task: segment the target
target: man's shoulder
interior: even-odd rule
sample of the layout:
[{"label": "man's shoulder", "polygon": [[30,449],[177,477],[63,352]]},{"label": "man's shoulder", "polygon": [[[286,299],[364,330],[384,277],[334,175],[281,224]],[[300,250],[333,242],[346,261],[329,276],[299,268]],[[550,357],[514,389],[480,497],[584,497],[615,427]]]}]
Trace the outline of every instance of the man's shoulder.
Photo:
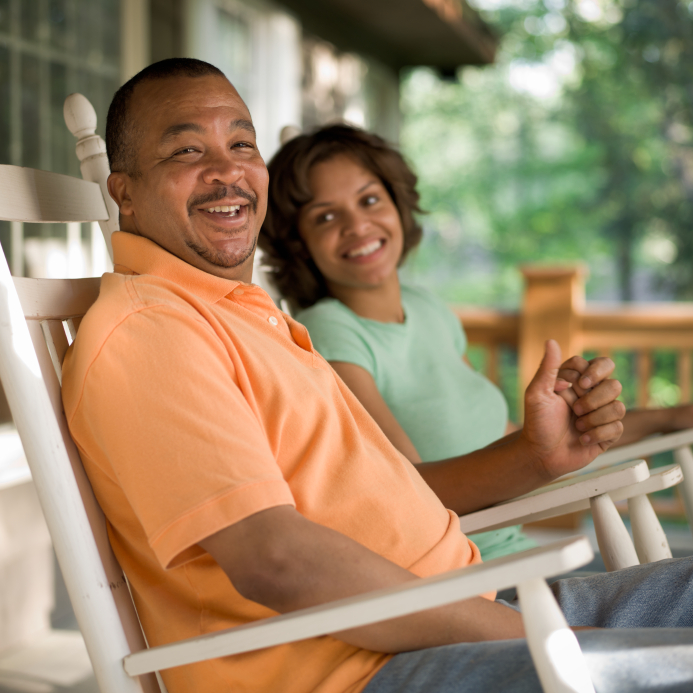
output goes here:
[{"label": "man's shoulder", "polygon": [[100,334],[104,338],[114,329],[125,322],[128,317],[141,311],[170,309],[175,311],[198,312],[194,307],[195,297],[188,293],[172,282],[152,275],[127,275],[115,273],[103,275],[99,296],[86,314],[80,326],[79,335],[85,342],[87,337],[92,338]]},{"label": "man's shoulder", "polygon": [[152,275],[127,275],[114,273],[104,275],[98,299],[89,309],[80,323],[77,337],[67,353],[63,367],[63,399],[73,386],[84,381],[94,362],[114,350],[120,353],[119,361],[124,361],[134,342],[151,341],[151,330],[161,331],[169,323],[168,332],[177,334],[184,323],[198,325],[203,324],[196,298],[173,283]]}]

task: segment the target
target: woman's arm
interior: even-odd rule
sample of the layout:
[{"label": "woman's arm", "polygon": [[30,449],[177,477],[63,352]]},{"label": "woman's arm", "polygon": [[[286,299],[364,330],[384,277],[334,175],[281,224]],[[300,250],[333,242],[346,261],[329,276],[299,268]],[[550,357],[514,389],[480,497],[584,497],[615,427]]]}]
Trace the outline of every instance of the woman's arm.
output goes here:
[{"label": "woman's arm", "polygon": [[363,368],[352,363],[333,361],[329,363],[376,422],[393,445],[397,449],[414,464],[421,462],[421,458],[412,442],[393,414],[381,395],[371,374]]},{"label": "woman's arm", "polygon": [[637,441],[647,436],[657,433],[668,433],[693,427],[693,405],[680,405],[675,407],[654,409],[637,409],[628,411],[623,419],[624,431],[622,436],[616,445],[626,445]]}]

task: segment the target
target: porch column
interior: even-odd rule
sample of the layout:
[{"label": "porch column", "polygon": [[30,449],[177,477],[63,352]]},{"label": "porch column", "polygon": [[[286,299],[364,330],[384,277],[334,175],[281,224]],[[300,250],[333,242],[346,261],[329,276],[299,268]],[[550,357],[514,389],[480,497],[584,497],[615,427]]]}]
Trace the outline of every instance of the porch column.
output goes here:
[{"label": "porch column", "polygon": [[523,411],[523,395],[539,364],[544,352],[544,345],[547,339],[555,339],[560,346],[564,358],[582,352],[581,333],[582,321],[585,299],[584,283],[587,273],[584,267],[579,265],[567,267],[546,267],[526,266],[521,269],[526,282],[521,315],[519,339],[519,366],[520,406],[519,411]]}]

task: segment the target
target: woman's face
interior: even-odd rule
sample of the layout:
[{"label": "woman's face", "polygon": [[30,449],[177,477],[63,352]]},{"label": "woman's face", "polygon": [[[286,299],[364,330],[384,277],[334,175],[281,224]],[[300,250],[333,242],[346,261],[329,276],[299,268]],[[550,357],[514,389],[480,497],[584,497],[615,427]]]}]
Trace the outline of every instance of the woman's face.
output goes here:
[{"label": "woman's face", "polygon": [[396,277],[396,271],[403,247],[403,232],[399,212],[379,178],[351,157],[340,155],[326,161],[314,165],[309,172],[309,184],[314,198],[301,209],[298,222],[299,232],[318,268],[325,278],[328,288],[374,288]]}]

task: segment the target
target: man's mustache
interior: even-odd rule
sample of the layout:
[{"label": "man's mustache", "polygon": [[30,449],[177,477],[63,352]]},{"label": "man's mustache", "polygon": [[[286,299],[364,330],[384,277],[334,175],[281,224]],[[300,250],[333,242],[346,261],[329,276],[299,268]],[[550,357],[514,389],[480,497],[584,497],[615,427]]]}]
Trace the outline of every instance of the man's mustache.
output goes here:
[{"label": "man's mustache", "polygon": [[258,200],[257,196],[251,192],[244,190],[237,186],[231,186],[218,188],[206,194],[191,198],[188,204],[188,212],[190,217],[193,213],[194,209],[206,204],[222,200],[227,197],[240,197],[247,200],[253,212],[256,212]]}]

